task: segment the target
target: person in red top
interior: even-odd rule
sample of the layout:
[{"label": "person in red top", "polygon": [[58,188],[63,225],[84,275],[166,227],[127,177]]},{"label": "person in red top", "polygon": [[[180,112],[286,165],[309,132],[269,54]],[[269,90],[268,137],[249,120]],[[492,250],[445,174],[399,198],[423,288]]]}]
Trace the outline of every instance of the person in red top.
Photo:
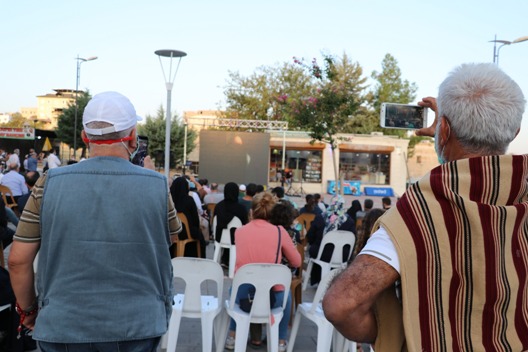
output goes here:
[{"label": "person in red top", "polygon": [[[281,226],[275,226],[268,222],[273,208],[276,203],[275,199],[271,194],[263,192],[256,195],[253,200],[251,211],[251,221],[235,231],[235,240],[237,247],[237,255],[235,269],[235,274],[238,269],[244,265],[252,263],[281,263],[283,254],[287,259],[291,267],[298,268],[301,264],[301,257],[290,238],[287,231]],[[286,340],[291,308],[291,296],[288,290],[288,296],[287,305],[284,310],[284,315],[279,324],[279,351],[286,351]],[[236,324],[232,318],[229,333],[226,343],[226,349],[234,349],[235,333]],[[285,291],[274,287],[275,295],[275,306],[279,306],[283,299]],[[247,297],[250,285],[247,285],[247,289],[239,289],[237,296],[237,301],[243,297]],[[281,232],[280,249],[279,254],[277,258],[277,248],[279,245],[279,231]]]}]

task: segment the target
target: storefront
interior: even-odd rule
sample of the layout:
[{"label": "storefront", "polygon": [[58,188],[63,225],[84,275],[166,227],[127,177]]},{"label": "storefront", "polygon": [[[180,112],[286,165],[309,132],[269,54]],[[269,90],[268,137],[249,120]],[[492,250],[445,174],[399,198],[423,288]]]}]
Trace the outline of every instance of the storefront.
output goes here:
[{"label": "storefront", "polygon": [[[335,152],[335,157],[338,162],[338,173],[345,186],[351,185],[353,189],[360,187],[360,192],[364,191],[365,187],[374,188],[389,188],[397,195],[403,194],[408,176],[406,160],[406,153],[409,140],[375,133],[371,135],[339,135],[342,140]],[[329,145],[317,142],[311,145],[308,133],[292,132],[284,133],[271,133],[270,148],[269,182],[272,186],[281,184],[281,177],[286,176],[286,187],[291,187],[295,190],[301,189],[305,193],[327,193],[328,185],[335,181],[334,165],[332,159],[333,154]]]}]

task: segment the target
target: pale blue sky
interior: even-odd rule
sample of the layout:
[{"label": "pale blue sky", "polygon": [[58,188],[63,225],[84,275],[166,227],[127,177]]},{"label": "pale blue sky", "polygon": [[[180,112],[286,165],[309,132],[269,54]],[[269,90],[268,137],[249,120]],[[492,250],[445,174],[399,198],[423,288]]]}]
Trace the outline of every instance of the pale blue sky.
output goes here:
[{"label": "pale blue sky", "polygon": [[[207,1],[158,0],[144,1],[127,0],[57,1],[2,1],[1,5],[0,112],[16,112],[22,107],[36,106],[36,96],[49,93],[56,88],[75,88],[77,54],[82,57],[99,56],[98,60],[82,64],[80,88],[90,90],[92,94],[114,89],[128,96],[140,115],[155,114],[159,106],[166,103],[166,90],[158,58],[153,54],[156,49],[175,49],[187,52],[176,78],[172,96],[173,112],[180,113],[186,110],[214,109],[224,106],[223,87],[230,70],[249,75],[258,67],[288,61],[295,55],[310,60],[324,52],[340,55],[344,52],[363,67],[366,77],[374,70],[381,70],[381,61],[387,52],[398,60],[404,78],[416,83],[419,88],[417,98],[437,94],[437,88],[448,72],[462,62],[490,62],[493,58],[493,44],[488,42],[496,33],[498,39],[512,40],[528,34],[526,23],[528,2],[516,0],[422,1],[327,0]],[[528,42],[502,47],[500,54],[500,65],[521,87],[528,97],[528,76],[524,70],[528,56]],[[525,114],[521,134],[511,146],[510,151],[528,153],[528,114]]]}]

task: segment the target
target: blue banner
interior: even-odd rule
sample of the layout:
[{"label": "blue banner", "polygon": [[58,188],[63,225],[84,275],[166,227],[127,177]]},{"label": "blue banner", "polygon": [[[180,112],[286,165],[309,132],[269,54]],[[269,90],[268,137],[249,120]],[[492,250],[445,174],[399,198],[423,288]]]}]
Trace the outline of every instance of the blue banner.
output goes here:
[{"label": "blue banner", "polygon": [[364,193],[369,196],[387,196],[391,197],[395,195],[392,188],[386,187],[364,187]]},{"label": "blue banner", "polygon": [[[345,180],[344,182],[343,180],[343,190],[345,195],[357,195],[357,196],[361,195],[360,188],[360,181],[349,181]],[[330,194],[335,194],[334,190],[335,186],[335,181],[331,180],[329,180],[327,186],[327,193]],[[339,190],[340,189],[340,185],[338,185]]]}]

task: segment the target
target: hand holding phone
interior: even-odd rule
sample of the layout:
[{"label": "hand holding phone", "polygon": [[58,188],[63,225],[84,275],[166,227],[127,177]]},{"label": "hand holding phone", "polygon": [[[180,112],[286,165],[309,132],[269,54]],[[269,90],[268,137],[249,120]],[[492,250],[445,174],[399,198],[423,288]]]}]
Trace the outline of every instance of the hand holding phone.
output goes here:
[{"label": "hand holding phone", "polygon": [[145,158],[148,154],[148,137],[144,136],[138,135],[138,149],[135,155],[131,161],[134,164],[143,167],[144,165],[144,160]]},{"label": "hand holding phone", "polygon": [[421,129],[427,127],[427,107],[417,105],[390,103],[382,103],[380,113],[380,126],[384,128],[407,129]]}]

